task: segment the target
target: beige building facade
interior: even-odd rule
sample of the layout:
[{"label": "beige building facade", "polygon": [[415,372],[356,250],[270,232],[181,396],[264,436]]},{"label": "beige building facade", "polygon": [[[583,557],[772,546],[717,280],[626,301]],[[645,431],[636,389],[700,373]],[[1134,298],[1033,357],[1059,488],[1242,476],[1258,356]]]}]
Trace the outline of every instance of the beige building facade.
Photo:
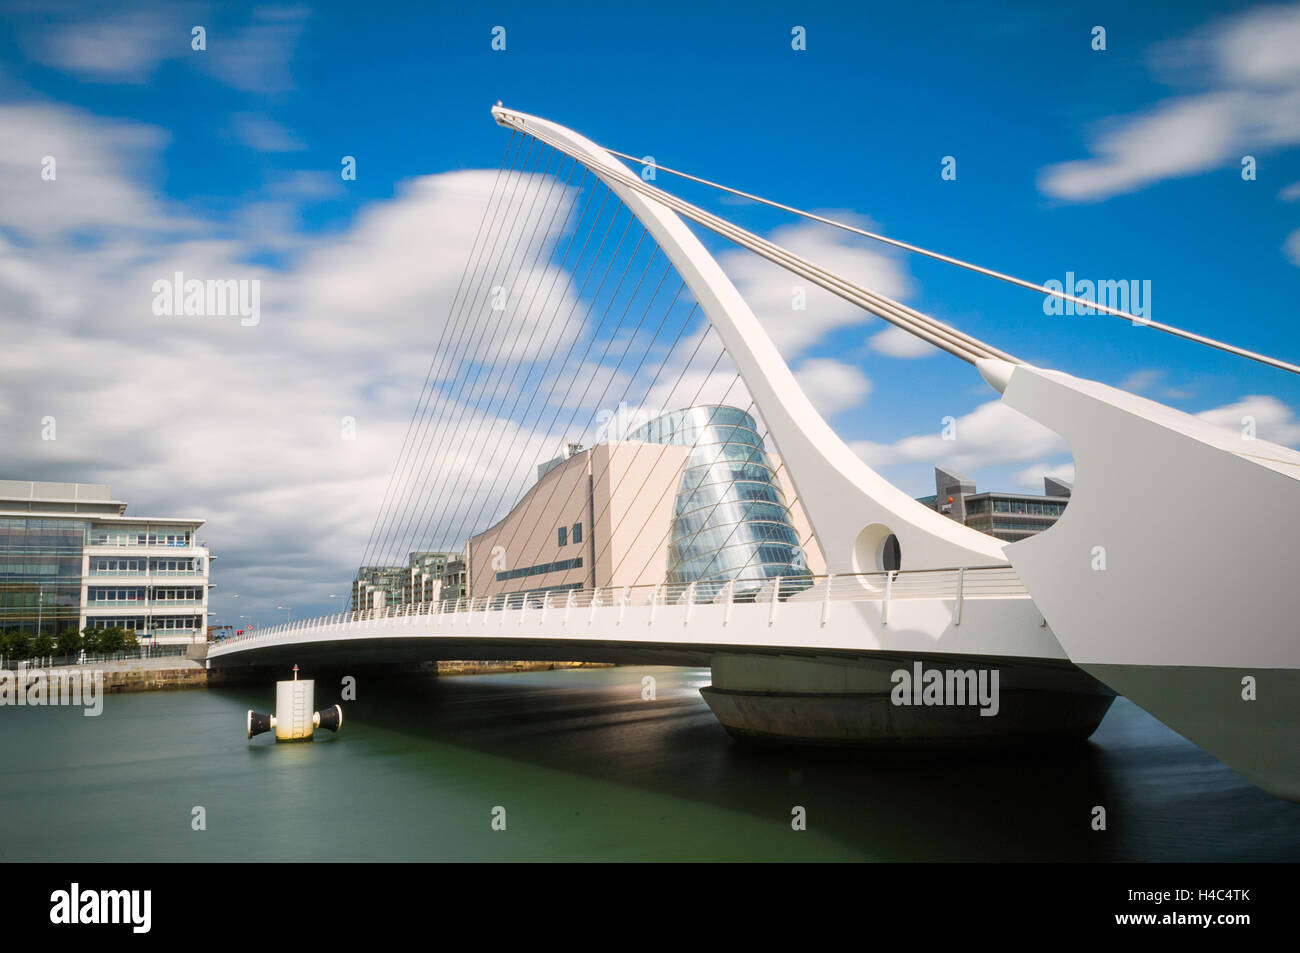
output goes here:
[{"label": "beige building facade", "polygon": [[468,540],[469,594],[476,598],[518,592],[654,585],[664,583],[824,573],[824,565],[802,507],[785,489],[780,459],[764,451],[748,416],[732,408],[693,408],[660,418],[670,424],[642,428],[633,439],[603,443],[588,449],[571,447],[567,456],[539,467],[540,477],[502,521]]}]

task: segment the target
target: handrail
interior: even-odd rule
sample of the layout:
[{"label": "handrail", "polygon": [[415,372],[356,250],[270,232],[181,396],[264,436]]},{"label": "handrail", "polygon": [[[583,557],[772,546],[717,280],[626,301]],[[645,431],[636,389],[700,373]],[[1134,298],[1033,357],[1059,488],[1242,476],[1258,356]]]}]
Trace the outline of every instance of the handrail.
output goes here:
[{"label": "handrail", "polygon": [[563,600],[552,599],[557,590],[513,592],[474,597],[456,596],[441,600],[371,609],[292,621],[221,640],[224,645],[271,638],[287,632],[395,618],[448,614],[487,617],[491,613],[518,612],[522,618],[531,611],[562,610],[566,620],[573,609],[591,609],[589,618],[594,621],[596,607],[617,606],[621,623],[623,610],[630,606],[649,607],[652,621],[659,608],[683,605],[689,617],[697,605],[749,603],[768,604],[769,625],[776,619],[778,603],[809,601],[821,605],[823,625],[830,615],[833,602],[880,602],[887,620],[889,603],[896,600],[953,599],[958,621],[965,601],[976,599],[1030,597],[1012,566],[1007,565],[776,577],[763,581],[716,581],[623,586],[617,599],[609,599],[611,587],[601,587],[563,590]]}]

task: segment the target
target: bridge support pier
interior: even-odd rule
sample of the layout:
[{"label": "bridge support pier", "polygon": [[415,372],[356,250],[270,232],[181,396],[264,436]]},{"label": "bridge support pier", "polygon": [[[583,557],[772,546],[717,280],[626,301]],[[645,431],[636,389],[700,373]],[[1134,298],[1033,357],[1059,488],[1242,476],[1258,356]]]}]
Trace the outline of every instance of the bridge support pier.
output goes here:
[{"label": "bridge support pier", "polygon": [[999,743],[1008,744],[1049,740],[1084,740],[1095,731],[1114,699],[1113,691],[1067,662],[944,656],[875,656],[870,657],[719,655],[712,659],[713,685],[700,691],[711,709],[732,737],[749,742],[824,746]]}]

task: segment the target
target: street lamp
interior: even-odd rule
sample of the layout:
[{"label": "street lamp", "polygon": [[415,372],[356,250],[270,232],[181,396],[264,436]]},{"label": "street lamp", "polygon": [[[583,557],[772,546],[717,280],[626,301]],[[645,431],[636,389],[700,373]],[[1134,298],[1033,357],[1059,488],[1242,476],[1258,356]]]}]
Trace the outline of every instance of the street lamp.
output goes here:
[{"label": "street lamp", "polygon": [[291,621],[291,606],[277,606],[277,609],[282,609],[286,611],[286,622]]}]

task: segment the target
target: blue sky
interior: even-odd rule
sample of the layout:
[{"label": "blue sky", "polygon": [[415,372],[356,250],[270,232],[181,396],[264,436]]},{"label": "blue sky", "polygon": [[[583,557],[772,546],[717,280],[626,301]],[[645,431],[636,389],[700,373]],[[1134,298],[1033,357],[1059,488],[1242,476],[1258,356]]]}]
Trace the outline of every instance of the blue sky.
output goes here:
[{"label": "blue sky", "polygon": [[[426,258],[451,271],[463,266],[463,225],[483,204],[471,171],[497,168],[509,136],[487,116],[494,101],[558,120],[604,144],[805,208],[837,211],[900,238],[1040,282],[1066,276],[1151,281],[1153,318],[1287,359],[1300,361],[1300,332],[1293,314],[1300,267],[1300,6],[1184,2],[1136,4],[800,4],[720,5],[402,5],[371,13],[353,5],[0,4],[0,341],[0,408],[14,450],[2,476],[107,482],[140,513],[205,515],[218,566],[217,614],[236,615],[229,593],[268,616],[285,600],[323,612],[351,576],[446,310],[441,283],[386,297],[365,284],[402,288],[390,243],[426,233]],[[662,177],[658,184],[891,288],[906,302],[1033,362],[1126,387],[1233,428],[1250,413],[1264,439],[1300,443],[1300,379],[1102,316],[1047,316],[1035,294],[821,229]],[[706,236],[841,435],[913,495],[931,492],[934,463],[953,463],[986,488],[1035,488],[1042,472],[1068,473],[1069,453],[1047,436],[987,405],[995,396],[969,367],[945,355],[893,356],[879,320],[830,307],[814,336],[775,305],[789,284]],[[262,328],[161,326],[139,302],[140,279],[181,266],[263,278],[269,290]],[[38,179],[43,155],[60,159],[59,192]],[[339,447],[336,420],[356,415],[361,439]],[[936,444],[943,416],[959,420],[957,446]],[[60,440],[40,442],[37,419],[58,415]],[[341,156],[357,157],[357,180],[339,179]],[[206,27],[207,51],[190,50],[192,25]],[[793,26],[807,28],[807,50],[791,50]],[[506,51],[491,50],[493,26],[506,27]],[[956,158],[956,180],[940,178],[943,156]],[[1106,28],[1106,50],[1091,49],[1095,25]],[[1256,157],[1255,179],[1241,177],[1244,155]]]}]

